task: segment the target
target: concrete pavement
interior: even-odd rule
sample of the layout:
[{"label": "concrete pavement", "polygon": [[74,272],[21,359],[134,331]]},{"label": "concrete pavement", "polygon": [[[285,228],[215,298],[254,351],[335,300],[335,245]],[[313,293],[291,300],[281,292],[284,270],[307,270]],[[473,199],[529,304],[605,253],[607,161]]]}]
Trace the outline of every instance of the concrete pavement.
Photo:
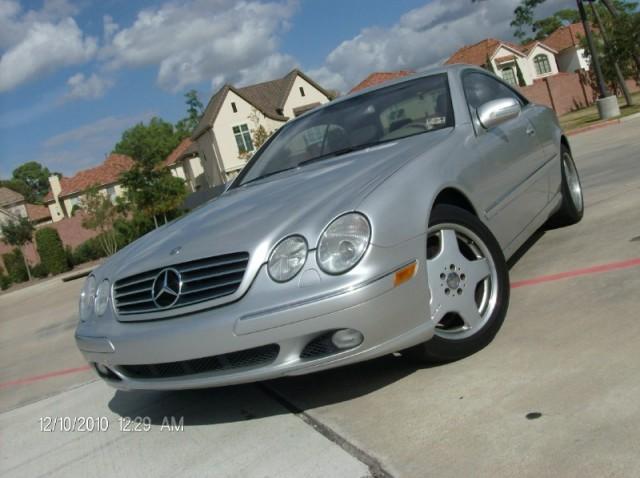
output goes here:
[{"label": "concrete pavement", "polygon": [[[0,389],[0,473],[4,476],[38,476],[48,473],[61,476],[136,476],[176,474],[222,476],[514,476],[637,476],[640,472],[640,333],[639,308],[640,266],[605,271],[513,289],[510,311],[503,328],[491,345],[469,359],[437,367],[417,368],[393,356],[328,372],[239,387],[170,393],[117,393],[100,382],[83,384],[92,376],[83,372]],[[586,214],[580,225],[543,232],[511,269],[511,282],[640,257],[640,119],[570,138],[585,190]],[[83,364],[72,342],[76,295],[82,281],[40,288],[33,295],[19,291],[0,297],[0,357],[2,364],[0,383]],[[106,416],[110,424],[109,432],[40,432],[39,418],[50,416]],[[120,432],[120,419],[147,415],[154,429],[148,432]],[[184,432],[159,431],[164,416],[184,417]],[[42,302],[52,302],[43,314]]]}]

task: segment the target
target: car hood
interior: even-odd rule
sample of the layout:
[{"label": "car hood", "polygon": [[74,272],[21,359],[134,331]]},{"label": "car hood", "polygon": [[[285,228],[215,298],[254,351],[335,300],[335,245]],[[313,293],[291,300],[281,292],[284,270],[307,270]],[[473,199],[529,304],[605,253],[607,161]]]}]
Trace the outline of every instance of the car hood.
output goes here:
[{"label": "car hood", "polygon": [[282,238],[291,234],[300,234],[306,238],[311,249],[315,248],[319,235],[331,219],[344,212],[351,210],[378,185],[408,162],[445,139],[450,129],[412,137],[325,160],[260,180],[228,191],[219,197],[201,206],[185,216],[142,237],[113,256],[102,268],[113,280],[148,270],[206,257],[237,252],[249,252],[253,261],[265,262],[272,247]]}]

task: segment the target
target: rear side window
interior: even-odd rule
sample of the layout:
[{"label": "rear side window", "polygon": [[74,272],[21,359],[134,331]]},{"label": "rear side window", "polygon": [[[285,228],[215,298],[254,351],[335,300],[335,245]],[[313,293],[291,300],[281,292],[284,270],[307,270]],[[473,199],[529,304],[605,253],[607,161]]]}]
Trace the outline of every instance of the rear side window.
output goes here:
[{"label": "rear side window", "polygon": [[528,103],[523,97],[501,82],[484,73],[476,72],[472,72],[464,75],[463,80],[463,86],[466,98],[468,103],[471,108],[476,109],[480,106],[490,101],[503,98],[514,98],[523,106]]}]

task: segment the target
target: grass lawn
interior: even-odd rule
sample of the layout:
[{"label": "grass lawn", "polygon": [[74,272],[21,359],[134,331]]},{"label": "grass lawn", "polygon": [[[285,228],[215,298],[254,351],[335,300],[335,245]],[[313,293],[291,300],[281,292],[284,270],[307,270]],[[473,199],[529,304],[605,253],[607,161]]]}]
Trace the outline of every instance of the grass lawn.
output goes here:
[{"label": "grass lawn", "polygon": [[[595,104],[589,107],[566,114],[559,118],[562,128],[567,131],[577,128],[596,124],[601,121],[599,117],[596,105]],[[626,106],[624,98],[618,98],[618,102],[620,106],[621,115],[620,117],[628,116],[640,112],[640,92],[632,93],[632,97],[635,104],[630,107]]]}]

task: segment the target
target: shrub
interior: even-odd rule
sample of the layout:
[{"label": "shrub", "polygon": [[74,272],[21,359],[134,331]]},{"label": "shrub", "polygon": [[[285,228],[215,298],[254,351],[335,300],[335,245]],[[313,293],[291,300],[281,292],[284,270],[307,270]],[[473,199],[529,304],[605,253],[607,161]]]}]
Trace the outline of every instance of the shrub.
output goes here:
[{"label": "shrub", "polygon": [[101,258],[106,255],[104,250],[97,237],[94,237],[84,242],[77,247],[76,248],[73,253],[73,263],[77,265],[81,264]]},{"label": "shrub", "polygon": [[31,268],[32,275],[37,278],[46,278],[49,274],[49,272],[47,268],[43,262],[38,263],[38,264]]},{"label": "shrub", "polygon": [[20,283],[28,280],[28,274],[26,269],[22,252],[19,248],[14,248],[12,252],[3,254],[2,257],[9,276],[12,283]]},{"label": "shrub", "polygon": [[12,282],[10,276],[7,275],[1,272],[0,273],[0,288],[1,290],[5,290],[9,288],[10,287]]},{"label": "shrub", "polygon": [[70,269],[74,267],[75,265],[73,255],[73,251],[71,247],[72,246],[66,245],[65,248],[65,255],[67,264]]},{"label": "shrub", "polygon": [[63,244],[57,231],[52,228],[46,227],[36,231],[35,236],[38,254],[40,254],[41,262],[48,272],[55,275],[69,270],[69,266],[67,260]]}]

